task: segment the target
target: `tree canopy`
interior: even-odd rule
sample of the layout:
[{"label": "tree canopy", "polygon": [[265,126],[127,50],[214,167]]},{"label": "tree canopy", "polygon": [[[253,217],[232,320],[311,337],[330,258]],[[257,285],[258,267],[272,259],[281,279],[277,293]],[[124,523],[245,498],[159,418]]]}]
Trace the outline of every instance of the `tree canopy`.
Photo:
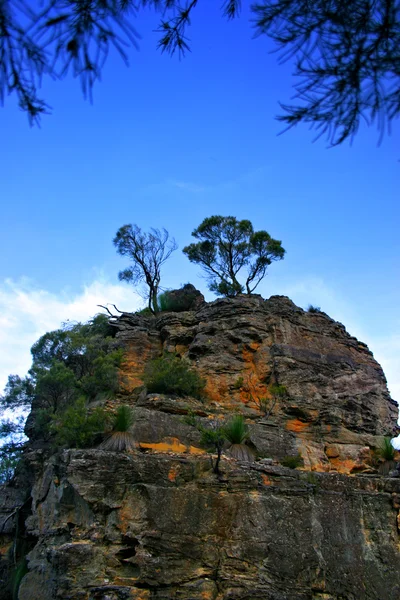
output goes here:
[{"label": "tree canopy", "polygon": [[[396,0],[255,0],[251,5],[255,35],[266,35],[273,40],[282,60],[293,60],[296,79],[294,103],[281,103],[282,114],[277,117],[289,127],[302,122],[311,124],[334,145],[354,136],[362,120],[376,122],[382,134],[400,111],[400,3]],[[188,29],[202,0],[54,0],[32,3],[21,0],[1,0],[0,5],[0,101],[8,94],[15,94],[22,110],[26,111],[31,121],[37,121],[42,113],[49,112],[49,107],[38,91],[42,76],[61,78],[70,72],[80,80],[84,94],[90,96],[94,83],[100,78],[103,67],[111,50],[118,52],[124,62],[128,63],[128,46],[137,48],[139,36],[135,26],[143,8],[149,7],[161,12],[158,47],[163,52],[184,54],[189,48]],[[241,0],[225,0],[222,4],[222,15],[228,19],[239,17]]]},{"label": "tree canopy", "polygon": [[119,273],[119,280],[130,282],[135,285],[143,282],[147,288],[146,296],[148,300],[148,307],[152,313],[157,313],[159,310],[157,299],[161,277],[161,267],[170,256],[172,252],[178,248],[174,238],[169,238],[168,232],[164,229],[160,230],[152,228],[149,233],[144,232],[136,225],[123,225],[118,231],[113,241],[119,255],[128,257],[132,263],[130,267],[124,270]]},{"label": "tree canopy", "polygon": [[[93,418],[86,410],[87,403],[104,395],[108,397],[116,393],[119,387],[119,378],[118,369],[123,353],[114,335],[114,329],[109,324],[106,315],[98,315],[88,322],[69,324],[62,328],[45,334],[32,346],[32,365],[26,377],[22,378],[17,375],[10,375],[3,394],[0,398],[0,445],[0,482],[12,473],[24,445],[23,433],[26,413],[34,408],[25,430],[30,435],[36,438],[45,439],[54,433],[61,441],[68,434],[70,443],[79,443],[74,438],[79,424],[83,437],[92,436],[89,426],[98,427],[99,415],[95,411]],[[71,431],[67,432],[66,427],[68,423]],[[13,413],[13,421],[7,417]]]},{"label": "tree canopy", "polygon": [[[205,219],[191,234],[200,241],[186,246],[183,250],[191,262],[198,264],[204,269],[209,283],[209,289],[219,295],[234,296],[245,291],[249,294],[255,290],[260,282],[265,277],[268,266],[274,261],[283,259],[285,252],[280,241],[274,239],[265,231],[255,231],[249,219],[239,221],[234,217],[213,216]],[[238,277],[245,270],[247,274],[244,285],[239,281]]]}]

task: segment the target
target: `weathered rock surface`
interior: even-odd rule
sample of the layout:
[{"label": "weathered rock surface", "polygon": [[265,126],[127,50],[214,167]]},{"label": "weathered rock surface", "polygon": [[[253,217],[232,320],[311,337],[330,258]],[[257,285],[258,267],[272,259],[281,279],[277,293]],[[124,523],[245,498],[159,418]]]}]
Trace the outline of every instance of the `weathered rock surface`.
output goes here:
[{"label": "weathered rock surface", "polygon": [[[24,473],[0,491],[0,559],[0,579],[0,600],[11,600],[12,595],[3,582],[11,566],[15,539],[25,546],[28,571],[19,585],[18,600],[125,600],[376,600],[400,598],[400,478],[372,468],[371,454],[385,436],[396,432],[397,407],[388,394],[384,374],[367,347],[348,334],[343,326],[322,313],[306,313],[284,297],[241,296],[206,304],[199,298],[196,310],[147,317],[124,314],[117,320],[118,338],[126,349],[121,378],[124,389],[117,401],[135,407],[134,433],[137,450],[123,454],[97,450],[67,450],[53,455],[45,449],[31,449],[26,456]],[[190,362],[207,381],[204,401],[147,393],[142,384],[145,365],[164,351],[174,352]],[[204,424],[209,420],[231,415],[236,410],[245,416],[250,434],[249,446],[258,454],[259,462],[241,462],[224,453],[219,477],[213,473],[211,459],[200,445],[200,434],[191,419]],[[301,470],[286,469],[277,462],[300,452],[305,463]],[[287,395],[274,399],[271,394],[273,384],[285,386]]]},{"label": "weathered rock surface", "polygon": [[336,474],[302,472],[261,463],[244,464],[224,458],[223,474],[218,480],[211,470],[209,457],[140,454],[124,455],[94,450],[84,451],[65,451],[59,459],[43,468],[32,460],[32,468],[36,470],[32,514],[27,521],[27,531],[38,540],[28,557],[30,571],[21,582],[19,600],[62,598],[67,599],[165,599],[178,598],[196,600],[268,599],[273,600],[367,600],[400,597],[400,558],[396,503],[400,498],[400,480],[361,475],[352,477]]},{"label": "weathered rock surface", "polygon": [[[336,470],[347,473],[366,469],[371,457],[371,449],[380,445],[383,435],[396,435],[397,405],[389,396],[383,371],[366,345],[349,335],[342,324],[336,322],[323,313],[307,313],[285,297],[275,296],[265,301],[259,296],[240,296],[233,299],[224,298],[202,306],[197,312],[163,313],[154,318],[127,315],[118,320],[119,338],[127,348],[124,376],[127,393],[132,392],[141,385],[143,372],[147,361],[165,351],[174,352],[189,360],[207,381],[205,406],[191,404],[192,410],[222,414],[237,410],[248,416],[252,441],[261,455],[278,457],[301,452],[307,468],[319,471]],[[153,427],[151,436],[148,427],[142,432],[137,427],[138,440],[144,443],[161,443],[165,436],[176,438],[185,446],[193,444],[175,428],[174,420],[164,418],[164,427]],[[138,403],[167,414],[187,412],[188,404],[153,397],[143,398]],[[285,385],[289,396],[274,403],[269,390],[272,384]]]}]

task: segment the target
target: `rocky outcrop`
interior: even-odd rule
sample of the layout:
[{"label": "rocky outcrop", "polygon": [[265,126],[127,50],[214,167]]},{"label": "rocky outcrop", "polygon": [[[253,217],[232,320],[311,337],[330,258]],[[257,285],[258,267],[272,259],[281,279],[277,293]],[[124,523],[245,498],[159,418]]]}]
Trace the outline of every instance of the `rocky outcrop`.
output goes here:
[{"label": "rocky outcrop", "polygon": [[62,598],[66,600],[154,599],[227,600],[367,600],[400,597],[400,560],[397,515],[400,496],[400,480],[360,475],[353,477],[336,474],[301,472],[260,462],[248,464],[225,458],[222,477],[217,478],[211,469],[209,458],[188,455],[142,454],[123,455],[95,450],[66,452],[43,468],[33,452],[30,458],[36,481],[32,491],[32,514],[26,522],[29,535],[37,538],[37,544],[29,555],[29,572],[20,583],[19,600]]},{"label": "rocky outcrop", "polygon": [[[195,310],[160,314],[154,317],[125,313],[113,321],[126,354],[121,371],[122,393],[109,404],[124,403],[134,407],[136,449],[124,454],[97,449],[53,452],[34,444],[26,454],[23,471],[0,494],[0,544],[0,565],[0,600],[9,600],[14,596],[4,583],[7,573],[21,573],[18,600],[114,600],[121,599],[152,600],[376,600],[400,598],[400,478],[374,468],[372,453],[385,436],[396,432],[397,407],[388,394],[384,374],[366,346],[348,334],[343,326],[322,313],[306,313],[285,297],[240,296],[207,304],[197,295]],[[187,360],[207,382],[203,400],[146,393],[142,376],[149,361],[167,350]],[[228,417],[237,411],[244,416],[250,433],[249,445],[258,458],[257,462],[241,462],[224,451],[220,475],[213,472],[212,457],[204,452],[197,424]],[[304,465],[298,470],[282,467],[284,457],[302,455]],[[15,547],[25,560],[15,568]],[[273,392],[278,384],[286,393]]]},{"label": "rocky outcrop", "polygon": [[[319,471],[337,471],[347,473],[368,469],[372,449],[379,445],[384,435],[396,435],[397,405],[389,396],[383,371],[365,344],[348,334],[342,324],[336,322],[324,313],[305,312],[286,297],[274,296],[265,301],[259,296],[240,296],[234,299],[224,298],[203,306],[197,311],[178,313],[162,313],[156,317],[146,318],[136,315],[123,315],[117,322],[118,336],[126,348],[126,360],[123,368],[125,388],[128,396],[141,388],[144,367],[149,360],[164,351],[172,352],[186,358],[207,381],[204,405],[191,403],[191,409],[204,414],[222,415],[238,410],[247,417],[253,442],[260,455],[278,458],[300,452],[308,469]],[[186,413],[189,403],[154,397],[142,397],[135,403],[147,411],[155,410],[159,414],[139,411],[139,421],[164,421],[158,429],[154,423],[150,434],[148,424],[144,431],[136,430],[139,441],[148,444],[164,443],[166,437],[178,439],[183,446],[192,446],[192,440],[183,435],[177,420],[164,416],[173,413]],[[273,384],[285,385],[287,396],[279,399],[271,398],[270,389]]]}]

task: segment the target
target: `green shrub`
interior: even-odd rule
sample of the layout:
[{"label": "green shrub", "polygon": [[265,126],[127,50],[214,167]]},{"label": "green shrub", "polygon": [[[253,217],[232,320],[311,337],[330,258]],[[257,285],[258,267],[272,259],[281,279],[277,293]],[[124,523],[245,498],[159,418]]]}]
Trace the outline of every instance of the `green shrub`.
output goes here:
[{"label": "green shrub", "polygon": [[322,312],[320,307],[316,306],[314,306],[310,304],[307,308],[307,312],[314,313],[318,313]]},{"label": "green shrub", "polygon": [[190,396],[201,399],[206,382],[201,378],[197,372],[190,368],[189,364],[183,360],[171,354],[165,354],[165,355],[150,362],[147,367],[144,376],[144,382],[149,393],[168,393],[180,396]]},{"label": "green shrub", "polygon": [[395,449],[392,444],[391,442],[391,438],[389,437],[384,437],[383,441],[381,446],[379,447],[378,452],[379,457],[385,460],[386,461],[391,461],[395,460]]},{"label": "green shrub", "polygon": [[100,448],[104,450],[120,452],[121,451],[133,449],[135,445],[133,435],[129,430],[134,421],[132,409],[128,405],[119,406],[114,417],[112,431],[106,439],[100,444]]},{"label": "green shrub", "polygon": [[248,428],[244,421],[243,415],[236,415],[225,425],[224,430],[224,435],[227,441],[228,441],[232,444],[243,444],[248,437],[249,437]]},{"label": "green shrub", "polygon": [[189,409],[188,408],[187,414],[182,417],[182,422],[188,425],[195,427],[197,426],[197,419],[196,414],[193,410]]},{"label": "green shrub", "polygon": [[238,390],[239,389],[241,389],[244,385],[244,378],[241,376],[239,376],[236,380],[233,387]]},{"label": "green shrub", "polygon": [[88,447],[92,445],[97,434],[104,432],[107,421],[107,415],[103,408],[97,408],[89,412],[85,399],[82,397],[60,414],[56,413],[51,416],[52,422],[50,426],[50,430],[55,436],[54,441],[57,446],[73,448],[81,448]]},{"label": "green shrub", "polygon": [[80,382],[80,387],[84,393],[89,397],[94,398],[99,395],[113,397],[119,388],[119,373],[118,369],[121,363],[123,356],[123,349],[117,349],[107,353],[102,352],[92,362],[91,372],[83,377]]},{"label": "green shrub", "polygon": [[299,454],[295,455],[293,455],[284,457],[281,461],[281,464],[286,467],[293,469],[295,469],[300,466],[303,466],[304,462],[302,456]]},{"label": "green shrub", "polygon": [[158,300],[157,300],[160,312],[179,312],[186,311],[191,309],[195,300],[200,294],[192,284],[186,284],[178,290],[168,290],[158,296]]},{"label": "green shrub", "polygon": [[217,453],[217,458],[213,467],[213,472],[220,476],[219,464],[221,459],[222,449],[225,442],[225,431],[224,426],[222,426],[216,422],[208,424],[210,426],[206,428],[200,425],[198,428],[201,434],[201,443],[208,451]]},{"label": "green shrub", "polygon": [[136,314],[143,316],[155,316],[149,307],[145,307],[145,308],[138,311],[136,311]]}]

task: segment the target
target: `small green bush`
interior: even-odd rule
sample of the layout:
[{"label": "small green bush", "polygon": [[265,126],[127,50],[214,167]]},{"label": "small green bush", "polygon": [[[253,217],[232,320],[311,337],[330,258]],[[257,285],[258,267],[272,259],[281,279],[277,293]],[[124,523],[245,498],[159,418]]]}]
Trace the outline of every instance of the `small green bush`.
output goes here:
[{"label": "small green bush", "polygon": [[197,426],[197,419],[196,414],[193,410],[189,409],[188,408],[187,414],[182,417],[182,422],[188,425],[195,427]]},{"label": "small green bush", "polygon": [[213,466],[213,470],[217,475],[221,475],[219,468],[223,446],[225,442],[225,428],[218,423],[214,422],[209,424],[207,428],[200,426],[198,428],[201,434],[201,444],[210,452],[217,452],[217,458]]},{"label": "small green bush", "polygon": [[241,376],[239,376],[236,380],[233,387],[238,390],[239,389],[241,389],[244,385],[244,378]]},{"label": "small green bush", "polygon": [[136,314],[143,316],[154,316],[153,312],[151,311],[149,307],[145,307],[145,308],[138,311],[136,311]]},{"label": "small green bush", "polygon": [[309,306],[308,304],[307,312],[314,313],[318,313],[322,312],[320,307],[316,306],[314,306],[310,304]]},{"label": "small green bush", "polygon": [[52,422],[50,426],[50,431],[56,435],[54,439],[56,446],[75,448],[81,448],[88,447],[92,445],[97,434],[104,432],[107,421],[107,416],[103,408],[97,408],[89,413],[85,400],[82,396],[74,404],[70,406],[61,414],[57,413],[51,416]]},{"label": "small green bush", "polygon": [[123,349],[117,349],[107,354],[103,352],[93,360],[91,373],[84,376],[80,382],[80,386],[85,395],[90,398],[94,398],[99,395],[109,397],[113,397],[119,388],[119,369],[123,356]]},{"label": "small green bush", "polygon": [[159,393],[172,394],[180,396],[190,396],[201,399],[206,382],[201,378],[197,372],[190,368],[189,364],[183,360],[171,354],[165,354],[165,355],[150,362],[147,367],[144,376],[144,382],[149,393]]},{"label": "small green bush", "polygon": [[302,456],[299,454],[295,455],[289,456],[284,457],[281,461],[282,466],[289,467],[287,468],[295,469],[300,466],[303,466],[304,462]]},{"label": "small green bush", "polygon": [[189,310],[192,308],[194,300],[199,296],[199,291],[191,284],[186,284],[178,290],[168,290],[158,296],[157,300],[160,312],[180,312]]},{"label": "small green bush", "polygon": [[232,444],[243,444],[248,437],[249,437],[248,428],[246,424],[242,415],[236,415],[225,425],[224,430],[224,435],[227,441],[228,441]]}]

